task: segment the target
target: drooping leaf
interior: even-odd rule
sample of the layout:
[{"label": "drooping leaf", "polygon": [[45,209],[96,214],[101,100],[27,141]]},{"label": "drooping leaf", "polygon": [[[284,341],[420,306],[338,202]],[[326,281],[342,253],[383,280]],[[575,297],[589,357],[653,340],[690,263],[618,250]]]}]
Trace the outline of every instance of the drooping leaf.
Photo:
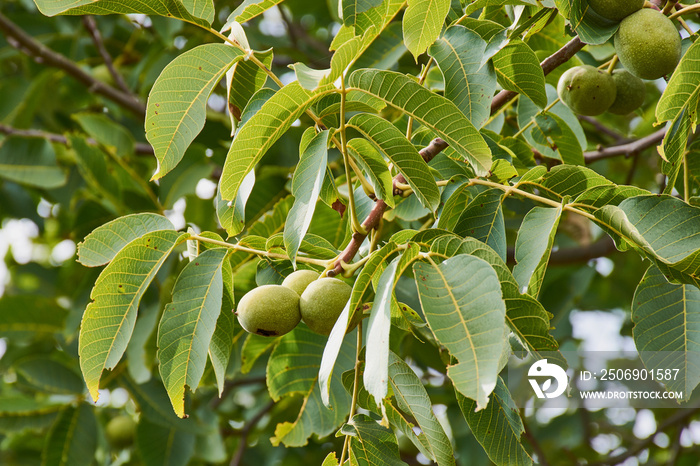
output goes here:
[{"label": "drooping leaf", "polygon": [[174,410],[179,417],[184,417],[184,398],[186,386],[195,391],[204,372],[207,359],[207,354],[221,309],[223,290],[222,268],[227,252],[227,248],[215,248],[203,252],[186,265],[174,286],[172,303],[166,306],[158,330],[158,358],[160,362],[160,374],[171,400]]},{"label": "drooping leaf", "polygon": [[403,17],[403,22],[404,40],[406,47],[411,53],[417,61],[419,55],[425,52],[428,47],[438,38],[450,8],[450,0],[408,0],[406,10]]},{"label": "drooping leaf", "polygon": [[668,391],[681,391],[685,400],[689,399],[693,390],[700,382],[700,290],[694,285],[669,283],[660,270],[652,264],[636,289],[632,304],[633,335],[637,349],[646,368],[652,371],[678,370],[678,375],[670,378],[661,378]]},{"label": "drooping leaf", "polygon": [[83,316],[79,341],[79,349],[81,369],[89,391],[94,400],[98,399],[99,380],[104,369],[110,370],[116,366],[125,350],[132,333],[140,300],[146,289],[173,248],[185,239],[187,234],[183,234],[170,230],[161,230],[148,233],[129,242],[114,258],[98,277],[90,296],[93,301],[88,305]]},{"label": "drooping leaf", "polygon": [[232,22],[244,23],[258,16],[278,4],[282,2],[282,0],[244,0],[229,16],[222,30],[227,30]]},{"label": "drooping leaf", "polygon": [[439,342],[446,346],[459,363],[448,367],[447,373],[458,391],[469,398],[475,400],[479,409],[486,407],[489,395],[495,387],[499,370],[499,362],[505,342],[505,321],[506,309],[502,297],[500,282],[494,270],[486,261],[470,255],[457,255],[439,264],[418,262],[414,266],[414,272],[423,311],[431,329]]},{"label": "drooping leaf", "polygon": [[350,75],[349,85],[377,97],[402,111],[430,129],[449,144],[463,159],[471,164],[478,176],[485,176],[490,168],[491,164],[490,150],[481,136],[474,126],[451,101],[428,90],[407,76],[394,72],[374,70],[357,70]]},{"label": "drooping leaf", "polygon": [[150,232],[161,230],[174,230],[174,226],[165,216],[149,213],[139,213],[121,217],[99,227],[89,234],[77,247],[78,261],[85,266],[90,267],[100,266],[106,264],[112,260],[122,248],[132,241]]},{"label": "drooping leaf", "polygon": [[[690,46],[681,59],[659,101],[656,108],[657,123],[674,120],[685,106],[689,103],[698,92],[699,85],[698,77],[700,74],[700,66],[697,64],[700,59],[700,45],[696,42]],[[688,109],[694,114],[692,121],[697,123],[697,101],[696,104]]]},{"label": "drooping leaf", "polygon": [[375,291],[376,295],[372,305],[370,316],[367,324],[366,339],[366,352],[373,356],[367,359],[363,379],[364,386],[369,394],[373,396],[376,404],[380,406],[387,394],[388,386],[389,342],[389,337],[391,326],[391,305],[399,258],[396,258],[386,267],[379,278]]},{"label": "drooping leaf", "polygon": [[218,187],[216,197],[216,208],[217,216],[221,225],[226,231],[229,237],[239,234],[245,227],[245,209],[247,202],[250,197],[255,185],[256,178],[255,171],[250,171],[244,178],[236,195],[235,201],[224,201],[221,195],[221,186]]},{"label": "drooping leaf", "polygon": [[444,77],[445,89],[444,96],[455,104],[476,128],[481,128],[489,118],[491,101],[496,87],[496,76],[492,64],[486,64],[482,67],[481,60],[488,44],[477,34],[460,25],[448,28],[442,37],[430,46],[429,53],[434,58]]},{"label": "drooping leaf", "polygon": [[474,436],[484,449],[491,460],[498,466],[516,466],[533,464],[532,460],[523,446],[520,439],[525,429],[515,404],[503,380],[499,377],[498,382],[488,405],[485,410],[477,411],[476,403],[455,392],[458,404]]},{"label": "drooping leaf", "polygon": [[97,448],[97,420],[93,411],[94,408],[85,403],[80,403],[77,407],[71,406],[66,407],[59,415],[52,426],[47,436],[42,457],[42,465],[49,466],[88,466],[93,463],[95,452]]},{"label": "drooping leaf", "polygon": [[357,414],[346,424],[341,429],[341,433],[351,436],[350,441],[350,463],[359,466],[371,466],[379,464],[389,466],[403,466],[407,465],[400,458],[398,445],[395,434],[388,428],[381,425],[376,421],[363,414]]},{"label": "drooping leaf", "polygon": [[397,245],[390,241],[380,249],[372,253],[355,281],[350,299],[338,318],[329,336],[324,349],[319,371],[319,384],[321,391],[321,398],[325,406],[330,405],[329,394],[330,384],[337,358],[346,335],[347,328],[351,318],[371,284],[372,276],[379,266],[397,250]]},{"label": "drooping leaf", "polygon": [[[243,111],[250,101],[253,95],[263,87],[267,78],[267,74],[256,64],[252,60],[242,61],[238,61],[226,72],[227,84],[229,91],[228,99],[230,112],[235,118],[240,120]],[[262,63],[269,68],[272,64],[273,54],[271,49],[267,51],[254,53],[254,56]]]},{"label": "drooping leaf", "polygon": [[498,83],[505,89],[517,92],[530,98],[539,108],[545,108],[547,104],[547,97],[545,87],[545,76],[535,53],[527,44],[521,41],[512,41],[493,57],[493,63],[498,79]]},{"label": "drooping leaf", "polygon": [[[294,197],[294,203],[287,216],[284,228],[284,239],[287,255],[295,266],[297,254],[310,225],[326,173],[328,154],[328,145],[329,131],[325,130],[313,136],[304,147],[300,149],[300,159],[294,174],[292,182],[292,193]],[[308,128],[307,133],[314,134],[314,128]]]},{"label": "drooping leaf", "polygon": [[157,171],[151,179],[158,179],[164,176],[180,162],[190,144],[203,128],[205,122],[207,101],[214,87],[230,67],[245,55],[242,50],[223,44],[203,44],[178,56],[164,68],[149,94],[145,124],[146,136],[154,149],[155,155],[159,163]]},{"label": "drooping leaf", "polygon": [[369,178],[375,190],[377,197],[385,202],[390,207],[395,207],[395,202],[393,196],[393,190],[392,177],[386,162],[372,144],[367,140],[360,138],[356,138],[348,141],[347,146],[349,153]]},{"label": "drooping leaf", "polygon": [[506,256],[506,249],[505,226],[502,208],[503,191],[496,188],[491,188],[476,196],[468,205],[461,215],[454,228],[456,234],[466,237],[472,237],[485,243],[491,247],[505,260]]},{"label": "drooping leaf", "polygon": [[359,114],[352,117],[348,122],[348,126],[356,129],[362,134],[381,152],[388,158],[406,179],[423,206],[434,211],[439,203],[439,190],[432,176],[426,163],[416,149],[396,127],[382,118],[372,114]]},{"label": "drooping leaf", "polygon": [[516,264],[513,270],[513,274],[518,283],[521,293],[537,298],[540,290],[551,251],[558,223],[561,216],[561,208],[548,208],[539,206],[534,208],[525,215],[517,237],[515,254]]},{"label": "drooping leaf", "polygon": [[394,352],[389,353],[389,383],[401,409],[412,415],[422,432],[435,462],[440,466],[447,466],[455,464],[452,446],[448,437],[432,411],[432,404],[423,384],[413,370],[400,358]]},{"label": "drooping leaf", "polygon": [[235,199],[243,180],[267,151],[293,123],[297,119],[310,107],[312,103],[323,95],[333,91],[333,87],[324,87],[313,92],[303,89],[299,83],[295,81],[285,86],[268,99],[241,129],[236,136],[230,147],[222,173],[220,182],[222,199],[227,200]]},{"label": "drooping leaf", "polygon": [[[155,15],[180,19],[200,26],[209,27],[211,21],[205,18],[210,17],[213,11],[203,5],[211,2],[207,1],[182,0],[165,0],[157,2],[138,2],[131,0],[80,0],[76,1],[70,0],[35,0],[37,7],[41,13],[47,16],[64,15],[81,15],[94,14],[98,15],[139,13],[149,15]],[[196,17],[197,13],[206,15],[206,17]],[[202,7],[194,8],[200,3]],[[188,6],[193,9],[190,12]]]},{"label": "drooping leaf", "polygon": [[597,210],[594,215],[598,220],[598,225],[612,236],[619,250],[634,249],[648,258],[667,276],[680,283],[700,285],[700,209],[689,205],[675,197],[664,195],[644,195],[626,199],[617,206],[608,205]]},{"label": "drooping leaf", "polygon": [[342,0],[342,12],[343,22],[346,26],[350,26],[354,27],[356,18],[357,15],[382,4],[382,0]]},{"label": "drooping leaf", "polygon": [[36,187],[48,189],[59,187],[65,184],[67,180],[67,175],[57,163],[55,153],[52,146],[47,140],[35,138],[24,138],[16,136],[5,137],[0,146],[0,177],[7,180]]}]

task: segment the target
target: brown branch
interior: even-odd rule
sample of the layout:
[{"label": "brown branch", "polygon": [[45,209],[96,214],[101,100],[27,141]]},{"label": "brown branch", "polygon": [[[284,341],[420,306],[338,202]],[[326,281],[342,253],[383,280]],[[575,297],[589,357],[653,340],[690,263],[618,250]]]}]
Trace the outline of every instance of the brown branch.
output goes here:
[{"label": "brown branch", "polygon": [[122,76],[115,68],[112,58],[106,49],[103,40],[96,23],[92,16],[87,15],[82,17],[83,24],[89,33],[94,44],[101,56],[106,66],[118,87],[126,93],[133,96],[132,92],[127,85]]},{"label": "brown branch", "polygon": [[602,148],[598,150],[584,153],[585,162],[588,164],[604,159],[624,155],[625,157],[629,157],[639,152],[660,142],[664,137],[667,129],[663,128],[649,135],[634,141],[628,143]]},{"label": "brown branch", "polygon": [[[68,145],[68,141],[66,137],[62,135],[33,129],[19,129],[0,123],[0,133],[8,135],[31,138],[41,138],[46,139],[51,142]],[[153,155],[154,153],[152,146],[147,143],[136,142],[134,146],[134,153],[141,155]],[[88,144],[94,145],[98,145],[98,142],[91,138],[87,139]]]},{"label": "brown branch", "polygon": [[247,438],[250,432],[260,421],[273,407],[275,403],[271,401],[265,406],[259,412],[244,425],[240,432],[240,438],[238,447],[230,463],[230,466],[240,466],[247,444]]},{"label": "brown branch", "polygon": [[[561,249],[552,251],[548,265],[566,265],[584,262],[593,259],[606,256],[616,250],[614,242],[608,235],[604,235],[598,240],[588,245]],[[515,252],[514,248],[508,248],[507,253],[507,262],[511,265],[515,264]]]},{"label": "brown branch", "polygon": [[[576,36],[555,53],[540,63],[545,75],[547,75],[559,66],[571,59],[576,53],[582,49],[585,44]],[[491,106],[491,114],[495,113],[500,108],[518,95],[515,91],[503,90],[494,97]]]},{"label": "brown branch", "polygon": [[622,463],[627,459],[636,455],[645,449],[650,446],[657,434],[662,432],[674,426],[686,423],[689,418],[700,411],[700,406],[695,406],[680,410],[660,423],[654,433],[632,446],[622,453],[608,458],[598,463],[595,463],[595,466],[615,465]]},{"label": "brown branch", "polygon": [[103,96],[140,116],[145,118],[145,105],[131,95],[104,83],[98,80],[78,67],[75,63],[63,55],[52,50],[42,44],[26,33],[0,12],[0,29],[6,37],[8,43],[27,55],[34,58],[36,62],[61,69],[81,83],[88,87],[90,92]]},{"label": "brown branch", "polygon": [[617,144],[621,144],[626,143],[631,141],[631,139],[627,138],[622,135],[611,129],[607,126],[601,123],[596,119],[592,117],[583,115],[577,115],[578,119],[587,123],[594,127],[596,131],[606,135],[614,139]]}]

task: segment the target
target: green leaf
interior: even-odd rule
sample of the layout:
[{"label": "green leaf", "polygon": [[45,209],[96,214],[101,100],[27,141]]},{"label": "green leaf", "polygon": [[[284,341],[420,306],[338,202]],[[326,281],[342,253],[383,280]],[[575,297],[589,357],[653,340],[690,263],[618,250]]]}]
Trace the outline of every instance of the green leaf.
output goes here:
[{"label": "green leaf", "polygon": [[400,460],[399,450],[395,434],[388,428],[381,425],[376,421],[363,414],[357,414],[346,424],[341,429],[341,433],[350,436],[350,464],[360,466],[384,465],[389,466],[406,466],[404,462]]},{"label": "green leaf", "polygon": [[413,268],[423,311],[427,321],[437,340],[447,348],[459,364],[448,366],[447,373],[458,391],[469,398],[475,400],[479,409],[486,407],[489,395],[495,387],[499,370],[499,362],[505,343],[505,321],[506,309],[502,297],[500,282],[494,270],[486,261],[470,255],[458,255],[438,264],[417,262]]},{"label": "green leaf", "polygon": [[584,165],[585,163],[582,150],[575,133],[573,131],[562,118],[552,113],[540,114],[535,116],[535,124],[531,130],[531,136],[536,143],[551,150],[546,155],[561,161],[565,164],[570,165]]},{"label": "green leaf", "polygon": [[26,332],[43,333],[53,333],[62,332],[65,327],[65,321],[68,314],[68,310],[59,306],[54,300],[38,296],[28,295],[11,296],[6,294],[0,301],[0,336],[10,336],[14,334]]},{"label": "green leaf", "polygon": [[[684,54],[681,60],[670,79],[657,105],[656,110],[657,123],[676,119],[681,112],[692,100],[697,98],[697,94],[700,87],[698,79],[700,75],[700,66],[697,64],[700,59],[700,43],[694,42]],[[697,102],[688,109],[693,113],[692,121],[697,122]]]},{"label": "green leaf", "polygon": [[[345,419],[350,408],[350,395],[343,387],[339,375],[332,380],[330,394],[333,409],[326,408],[320,400],[320,388],[317,382],[318,371],[326,338],[313,332],[302,324],[281,338],[280,342],[271,355],[267,367],[267,381],[271,398],[276,401],[282,397],[301,393],[305,401],[294,423],[286,422],[278,424],[271,442],[276,446],[281,442],[287,447],[307,445],[309,439],[313,433],[321,438],[331,434]],[[338,366],[341,371],[350,370],[355,363],[354,331],[343,346],[338,359]]]},{"label": "green leaf", "polygon": [[355,34],[362,36],[373,27],[375,29],[370,33],[375,35],[380,33],[391,21],[405,5],[405,0],[384,0],[377,6],[361,12],[356,12],[355,25]]},{"label": "green leaf", "polygon": [[258,16],[274,6],[282,2],[282,0],[244,0],[229,16],[222,30],[227,30],[232,22],[244,23]]},{"label": "green leaf", "polygon": [[605,43],[614,35],[618,28],[619,22],[610,21],[594,12],[589,6],[587,2],[582,0],[554,0],[559,11],[565,18],[569,19],[572,28],[578,35],[583,43],[596,45]]},{"label": "green leaf", "polygon": [[696,286],[684,284],[680,285],[669,283],[660,270],[652,265],[647,271],[636,289],[632,304],[633,335],[637,349],[646,368],[653,371],[660,371],[679,369],[678,376],[664,382],[668,391],[681,391],[685,400],[689,399],[693,390],[700,381],[700,291]]},{"label": "green leaf", "polygon": [[207,359],[207,354],[221,309],[223,290],[222,267],[228,250],[224,247],[204,251],[185,266],[174,287],[172,303],[166,306],[158,330],[158,351],[157,356],[160,362],[160,373],[176,414],[181,418],[185,416],[184,407],[185,386],[189,387],[191,391],[195,391],[204,372]]},{"label": "green leaf", "polygon": [[505,225],[502,208],[503,191],[496,188],[490,188],[478,195],[470,202],[457,222],[453,232],[460,236],[470,236],[485,243],[495,250],[504,261],[507,253],[505,231]]},{"label": "green leaf", "polygon": [[366,362],[363,378],[363,383],[369,394],[373,396],[376,404],[381,406],[383,399],[387,396],[388,386],[389,340],[391,325],[391,305],[399,258],[395,258],[384,270],[379,278],[375,291],[375,296],[367,325],[366,336],[366,353],[371,355]]},{"label": "green leaf", "polygon": [[350,76],[349,85],[379,98],[402,111],[430,129],[449,144],[463,159],[471,164],[478,176],[486,176],[491,166],[491,155],[488,146],[474,126],[451,101],[426,89],[411,78],[399,73],[375,70],[357,70]]},{"label": "green leaf", "polygon": [[42,466],[88,466],[93,463],[94,458],[97,447],[97,440],[98,424],[92,407],[85,403],[81,403],[78,407],[69,406],[60,413],[48,434],[42,455]]},{"label": "green leaf", "polygon": [[79,375],[64,363],[44,356],[31,356],[15,363],[14,368],[23,382],[45,392],[67,394],[82,394],[85,387]]},{"label": "green leaf", "polygon": [[540,290],[551,251],[557,227],[562,211],[561,207],[554,208],[544,207],[535,207],[525,215],[518,233],[515,249],[515,256],[516,264],[513,270],[513,274],[519,285],[521,293],[537,298]]},{"label": "green leaf", "polygon": [[85,266],[90,267],[100,266],[106,264],[112,260],[122,248],[132,241],[154,231],[163,230],[174,230],[174,226],[165,216],[149,213],[139,213],[121,217],[102,225],[89,234],[77,247],[78,261]]},{"label": "green leaf", "polygon": [[399,403],[399,407],[404,411],[411,414],[418,424],[425,438],[430,451],[433,455],[433,459],[439,466],[454,465],[454,454],[450,440],[433,412],[431,401],[423,384],[413,370],[399,357],[391,351],[389,357],[389,379],[394,395]]},{"label": "green leaf", "polygon": [[474,436],[484,449],[491,460],[498,466],[516,466],[533,464],[532,460],[522,445],[520,438],[525,430],[516,406],[503,380],[499,377],[498,382],[488,405],[484,410],[476,411],[476,403],[464,397],[460,393],[456,392],[458,404]]},{"label": "green leaf", "polygon": [[170,253],[188,235],[169,230],[162,230],[148,233],[131,241],[120,251],[98,277],[90,296],[92,301],[87,307],[83,316],[79,341],[79,349],[81,369],[90,394],[94,401],[98,399],[99,380],[104,369],[113,369],[119,361],[125,350],[132,333],[140,300],[158,270]]},{"label": "green leaf", "polygon": [[265,337],[255,334],[248,334],[242,348],[241,355],[241,362],[242,364],[241,371],[244,375],[252,370],[255,363],[264,353],[275,346],[282,337]]},{"label": "green leaf", "polygon": [[[230,112],[236,119],[240,120],[243,112],[254,94],[263,87],[268,77],[264,70],[251,60],[243,61],[238,60],[226,73],[227,83],[229,108]],[[273,60],[273,53],[271,49],[263,52],[255,52],[254,56],[267,67],[270,68]]]},{"label": "green leaf", "polygon": [[179,55],[164,68],[150,91],[147,104],[145,125],[146,137],[153,147],[157,159],[159,163],[157,172],[152,176],[152,180],[159,179],[173,169],[181,160],[190,144],[203,128],[205,122],[207,101],[214,87],[229,68],[245,54],[240,50],[225,44],[204,44]]},{"label": "green leaf", "polygon": [[24,138],[16,136],[7,136],[0,146],[0,177],[7,180],[30,186],[46,189],[56,188],[64,185],[67,180],[66,174],[56,161],[56,156],[52,146],[46,139],[32,138]]},{"label": "green leaf", "polygon": [[453,190],[449,190],[449,197],[445,198],[451,185],[448,185],[443,192],[444,205],[438,219],[438,223],[437,228],[448,230],[453,230],[463,212],[467,207],[471,194],[469,190],[469,184],[466,180],[457,185],[456,180],[452,179],[452,185],[457,187]]},{"label": "green leaf", "polygon": [[516,281],[503,259],[492,249],[485,244],[472,238],[463,239],[452,235],[445,235],[436,239],[430,246],[431,252],[447,258],[460,254],[470,254],[488,262],[496,272],[501,284],[501,289],[506,305],[506,320],[511,330],[528,350],[532,354],[539,358],[539,352],[551,352],[556,350],[558,346],[556,340],[549,334],[550,324],[549,315],[540,302],[528,295],[521,295]]},{"label": "green leaf", "polygon": [[[64,15],[81,15],[94,14],[98,15],[142,13],[148,15],[156,15],[180,19],[207,28],[211,25],[209,20],[195,16],[195,11],[188,11],[187,5],[194,10],[196,2],[192,0],[186,0],[186,3],[179,0],[164,0],[156,2],[140,2],[132,0],[39,0],[34,0],[41,13],[47,16]],[[211,16],[207,8],[195,8],[209,17]]]},{"label": "green leaf", "polygon": [[295,81],[285,86],[277,92],[268,100],[261,107],[240,130],[231,144],[222,173],[220,182],[222,198],[227,201],[235,198],[244,178],[254,167],[266,152],[299,117],[321,96],[336,91],[332,86],[326,86],[313,92],[303,89],[299,83]]},{"label": "green leaf", "polygon": [[407,50],[403,42],[402,31],[402,25],[398,22],[391,22],[374,40],[356,60],[349,70],[353,70],[363,68],[390,69],[396,65],[401,57],[405,54]]},{"label": "green leaf", "polygon": [[439,204],[440,193],[436,183],[426,163],[416,149],[400,130],[384,119],[378,116],[370,114],[359,114],[354,116],[348,121],[347,125],[358,130],[365,137],[383,154],[388,158],[405,178],[410,187],[411,187],[423,206],[431,210],[435,210]]},{"label": "green leaf", "polygon": [[547,96],[545,88],[545,76],[538,59],[533,50],[525,43],[519,40],[511,42],[493,57],[493,63],[498,79],[498,83],[505,89],[513,91],[528,97],[540,108],[545,108],[547,104]]},{"label": "green leaf", "polygon": [[63,403],[40,401],[33,398],[25,398],[14,396],[3,396],[0,400],[0,432],[6,433],[11,432],[18,432],[28,429],[42,429],[51,424],[58,414],[65,406]]},{"label": "green leaf", "polygon": [[98,113],[92,113],[85,112],[72,115],[72,119],[78,122],[85,132],[99,143],[109,149],[114,149],[114,154],[119,157],[123,157],[133,153],[134,147],[134,137],[125,127],[115,122],[106,115]]},{"label": "green leaf", "polygon": [[[153,424],[163,427],[167,429],[174,428],[192,433],[202,433],[202,428],[192,419],[181,419],[177,417],[173,410],[167,393],[161,381],[154,378],[145,383],[137,384],[129,377],[120,377],[119,380],[121,384],[129,393],[138,406],[140,413],[140,421],[147,420],[149,424]],[[138,433],[137,435],[137,445],[138,443]]]},{"label": "green leaf", "polygon": [[626,250],[631,247],[650,259],[664,274],[681,283],[700,285],[700,209],[689,205],[674,197],[665,195],[645,195],[626,199],[617,206],[608,205],[594,212],[599,225],[612,236],[619,250]]},{"label": "green leaf", "polygon": [[343,24],[347,26],[354,26],[357,14],[365,12],[382,4],[382,0],[342,0],[342,8]]},{"label": "green leaf", "polygon": [[252,236],[259,236],[264,238],[268,238],[277,233],[282,231],[283,229],[286,218],[293,204],[294,199],[291,195],[285,197],[274,205],[272,210],[268,212],[256,222],[250,226],[247,232],[246,239],[250,238]]},{"label": "green leaf", "polygon": [[385,161],[375,148],[369,141],[359,138],[348,141],[347,146],[349,153],[368,177],[374,188],[377,198],[381,199],[390,207],[395,207],[393,192],[392,176]]},{"label": "green leaf", "polygon": [[477,34],[460,25],[448,28],[442,37],[430,46],[429,53],[434,58],[444,77],[445,89],[444,96],[455,104],[467,118],[477,128],[481,128],[489,118],[491,101],[496,88],[496,76],[491,64],[481,65],[481,60],[488,44]]},{"label": "green leaf", "polygon": [[[327,129],[312,137],[306,146],[300,149],[300,159],[292,180],[292,193],[295,197],[294,203],[287,216],[284,228],[284,242],[288,256],[295,267],[297,254],[310,225],[325,176],[328,157],[328,139],[330,134]],[[314,134],[314,128],[309,128],[307,132]]]},{"label": "green leaf", "polygon": [[662,162],[662,173],[668,177],[664,194],[671,194],[675,186],[678,175],[683,165],[689,136],[693,126],[693,121],[696,117],[688,111],[689,107],[697,109],[699,93],[695,92],[688,103],[681,111],[671,123],[667,132],[659,149],[659,153],[664,160]]},{"label": "green leaf", "polygon": [[425,52],[428,47],[438,38],[450,8],[450,0],[408,0],[406,10],[403,17],[403,22],[404,40],[406,47],[412,54],[417,62],[418,56]]},{"label": "green leaf", "polygon": [[350,299],[338,318],[328,338],[323,354],[319,371],[319,385],[321,389],[321,397],[324,405],[329,406],[329,393],[331,378],[337,358],[346,335],[347,327],[356,308],[360,305],[365,292],[369,289],[372,282],[372,276],[385,260],[397,251],[397,245],[390,241],[381,248],[371,254],[355,281]]},{"label": "green leaf", "polygon": [[194,453],[195,441],[195,435],[172,426],[168,427],[154,423],[145,418],[141,418],[136,428],[136,443],[140,458],[145,466],[184,466],[188,464]]}]

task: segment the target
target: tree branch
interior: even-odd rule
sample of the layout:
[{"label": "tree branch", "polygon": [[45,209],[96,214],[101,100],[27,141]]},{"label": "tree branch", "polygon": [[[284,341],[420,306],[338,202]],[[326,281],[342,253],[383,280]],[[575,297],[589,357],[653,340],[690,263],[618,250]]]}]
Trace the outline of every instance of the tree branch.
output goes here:
[{"label": "tree branch", "polygon": [[90,92],[103,96],[143,118],[145,117],[145,104],[131,95],[104,83],[98,80],[78,67],[75,63],[63,55],[52,50],[42,44],[26,33],[0,12],[0,29],[4,34],[11,45],[27,55],[34,58],[37,62],[64,70],[69,75],[88,87]]},{"label": "tree branch", "polygon": [[241,463],[243,455],[247,446],[247,438],[250,432],[260,421],[274,406],[275,402],[271,401],[259,411],[259,412],[244,425],[240,432],[240,438],[238,447],[230,463],[230,466],[239,466]]},{"label": "tree branch", "polygon": [[[4,134],[30,138],[41,138],[49,140],[51,142],[68,145],[68,142],[66,137],[62,135],[33,129],[19,129],[0,123],[0,133]],[[136,142],[134,146],[134,153],[141,155],[153,155],[154,153],[152,146],[147,143]],[[98,142],[91,138],[87,138],[87,142],[92,145],[98,145]]]},{"label": "tree branch", "polygon": [[[544,72],[545,76],[562,64],[566,62],[573,57],[576,53],[582,49],[585,44],[576,36],[555,53],[541,62],[541,66]],[[500,108],[518,95],[515,91],[503,90],[494,97],[491,106],[491,114],[495,113]]]},{"label": "tree branch", "polygon": [[[614,242],[608,235],[604,235],[597,241],[585,246],[566,248],[552,251],[548,264],[551,265],[566,265],[584,262],[593,259],[606,256],[616,250]],[[514,248],[508,248],[507,253],[507,262],[511,265],[515,264],[515,252]]]},{"label": "tree branch", "polygon": [[92,16],[87,15],[82,17],[83,24],[90,35],[95,46],[102,57],[105,64],[118,87],[126,93],[133,96],[132,92],[129,88],[121,75],[114,66],[112,58],[106,49],[103,40],[96,23]]},{"label": "tree branch", "polygon": [[604,159],[623,155],[628,157],[658,143],[663,139],[666,133],[666,129],[663,128],[649,135],[634,141],[628,143],[602,148],[596,151],[588,152],[584,153],[585,162],[588,164]]}]

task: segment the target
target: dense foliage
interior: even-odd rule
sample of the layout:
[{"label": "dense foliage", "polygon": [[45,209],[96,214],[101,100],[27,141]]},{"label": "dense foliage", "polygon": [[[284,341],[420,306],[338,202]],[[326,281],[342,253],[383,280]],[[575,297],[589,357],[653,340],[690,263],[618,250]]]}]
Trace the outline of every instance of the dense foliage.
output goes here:
[{"label": "dense foliage", "polygon": [[[700,83],[697,7],[658,0],[634,6],[625,17],[668,15],[673,28],[660,38],[622,18],[605,19],[582,0],[337,0],[223,0],[5,0],[0,11],[0,207],[6,276],[0,307],[0,459],[1,465],[194,464],[451,464],[696,464],[698,404],[689,398],[700,380],[700,146],[694,141]],[[634,408],[536,410],[516,402],[504,377],[521,357],[557,359],[572,370],[583,368],[562,356],[590,344],[582,338],[590,328],[611,338],[609,350],[636,347],[647,370],[677,368],[680,375],[661,388],[685,393],[676,410]],[[680,64],[660,79],[643,82],[647,98],[632,114],[607,113],[617,93],[610,74],[623,63],[632,71],[648,35],[665,67],[675,67],[676,40],[682,35]],[[334,290],[309,299],[278,287],[296,269],[311,270],[351,285],[350,300]],[[573,77],[556,89],[563,72],[586,65],[609,86],[605,106],[589,105],[595,89],[576,96]],[[249,334],[231,311],[254,289],[243,308]],[[341,312],[333,327],[310,320]],[[292,320],[269,324],[283,310]],[[625,22],[625,43],[615,34]]]}]

